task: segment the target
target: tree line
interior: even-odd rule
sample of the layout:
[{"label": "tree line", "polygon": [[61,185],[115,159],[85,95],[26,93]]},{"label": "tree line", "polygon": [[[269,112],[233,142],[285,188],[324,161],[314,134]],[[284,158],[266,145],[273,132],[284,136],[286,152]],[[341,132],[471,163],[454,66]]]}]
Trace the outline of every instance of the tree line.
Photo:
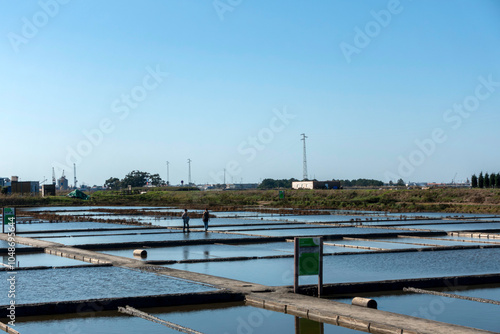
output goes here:
[{"label": "tree line", "polygon": [[[267,178],[262,181],[258,187],[260,189],[274,189],[279,188],[292,189],[292,182],[300,181],[294,178],[286,179],[275,179]],[[347,180],[331,180],[334,181],[340,181],[342,187],[379,187],[385,185],[382,181],[371,179],[363,179],[359,179]],[[318,181],[315,179],[313,180],[304,180],[307,181]],[[404,187],[404,183],[401,179],[402,184]]]},{"label": "tree line", "polygon": [[479,176],[476,176],[474,173],[471,178],[471,187],[474,188],[500,188],[500,173],[492,173],[490,174],[486,172],[483,176],[483,172],[480,172]]},{"label": "tree line", "polygon": [[[358,178],[360,179],[346,180],[340,180],[342,186],[345,187],[379,187],[384,185],[384,182],[377,180],[372,179],[368,179]],[[403,186],[405,185],[403,181]]]},{"label": "tree line", "polygon": [[291,189],[292,187],[292,182],[298,181],[298,180],[294,178],[288,179],[276,179],[266,178],[259,184],[258,189],[271,189],[280,188]]},{"label": "tree line", "polygon": [[152,174],[145,172],[135,170],[127,174],[122,180],[115,177],[112,177],[105,181],[104,186],[109,189],[116,190],[123,188],[127,188],[129,185],[133,187],[143,187],[150,184],[154,186],[161,186],[167,184],[161,178],[158,174]]}]

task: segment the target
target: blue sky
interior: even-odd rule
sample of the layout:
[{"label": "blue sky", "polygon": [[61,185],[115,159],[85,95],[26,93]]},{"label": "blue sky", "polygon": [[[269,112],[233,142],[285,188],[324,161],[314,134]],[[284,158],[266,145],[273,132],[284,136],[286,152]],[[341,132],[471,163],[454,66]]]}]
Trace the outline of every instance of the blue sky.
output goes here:
[{"label": "blue sky", "polygon": [[320,0],[316,2],[244,0],[189,1],[185,0],[127,1],[65,0],[17,1],[0,0],[0,121],[3,126],[0,137],[4,149],[0,176],[20,175],[21,180],[49,180],[54,166],[59,177],[63,169],[73,183],[73,163],[77,164],[78,181],[91,185],[102,184],[110,177],[122,178],[133,169],[159,174],[166,180],[166,161],[170,162],[170,183],[176,184],[188,178],[187,158],[192,160],[192,180],[198,183],[217,183],[226,168],[226,182],[257,182],[264,178],[302,178],[302,132],[307,135],[308,177],[320,179],[372,178],[386,181],[393,180],[441,182],[462,181],[479,171],[500,172],[500,157],[496,148],[500,140],[500,2],[495,0],[419,1],[415,0],[385,1]]}]

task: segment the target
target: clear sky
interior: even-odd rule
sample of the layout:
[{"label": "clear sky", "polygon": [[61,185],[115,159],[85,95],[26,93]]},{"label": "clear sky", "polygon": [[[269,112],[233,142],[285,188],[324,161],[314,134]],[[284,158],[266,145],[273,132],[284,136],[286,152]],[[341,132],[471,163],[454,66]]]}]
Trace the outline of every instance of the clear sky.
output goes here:
[{"label": "clear sky", "polygon": [[163,0],[136,1],[120,0],[0,0],[0,140],[3,150],[0,165],[0,176],[18,175],[23,180],[40,181],[50,177],[54,166],[58,178],[64,169],[72,185],[74,162],[80,183],[101,185],[110,177],[122,178],[133,169],[159,174],[166,180],[168,160],[172,185],[188,179],[188,159],[192,159],[192,182],[221,182],[224,168],[227,182],[258,182],[264,178],[303,178],[301,133],[306,133],[308,177],[322,180],[372,178],[386,181],[393,180],[441,182],[462,181],[475,172],[500,172],[500,0],[402,0],[398,1],[324,0],[312,1],[217,0],[213,1]]}]

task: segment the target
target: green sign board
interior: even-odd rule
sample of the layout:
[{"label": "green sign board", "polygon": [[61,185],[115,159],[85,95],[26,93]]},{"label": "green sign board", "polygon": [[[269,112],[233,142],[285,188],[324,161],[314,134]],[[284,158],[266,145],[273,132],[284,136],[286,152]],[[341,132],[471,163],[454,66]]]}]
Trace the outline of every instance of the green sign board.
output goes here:
[{"label": "green sign board", "polygon": [[279,199],[284,199],[285,197],[285,192],[281,190],[279,192]]},{"label": "green sign board", "polygon": [[319,275],[320,257],[319,255],[320,251],[320,238],[299,238],[299,257],[298,261],[299,273],[300,276],[315,275]]},{"label": "green sign board", "polygon": [[6,225],[10,223],[14,223],[15,221],[16,216],[15,213],[15,208],[4,208],[3,211],[3,224]]},{"label": "green sign board", "polygon": [[5,233],[5,225],[13,224],[15,229],[16,219],[16,217],[15,208],[3,208],[3,216],[2,233]]}]

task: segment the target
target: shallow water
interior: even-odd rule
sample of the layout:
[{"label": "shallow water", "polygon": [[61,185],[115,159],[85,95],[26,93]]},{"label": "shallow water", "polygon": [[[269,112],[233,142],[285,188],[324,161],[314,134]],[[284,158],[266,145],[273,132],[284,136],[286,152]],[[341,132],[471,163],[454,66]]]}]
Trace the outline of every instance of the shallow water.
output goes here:
[{"label": "shallow water", "polygon": [[[456,275],[466,275],[496,273],[500,272],[500,262],[490,260],[500,258],[500,249],[495,248],[491,249],[474,249],[426,252],[380,253],[359,254],[324,257],[324,283],[359,282],[411,278],[436,277]],[[281,259],[263,259],[222,263],[214,262],[210,263],[178,264],[167,266],[178,269],[187,270],[272,286],[287,285],[293,285],[293,258],[283,258]],[[317,276],[303,276],[300,284],[317,284]]]},{"label": "shallow water", "polygon": [[167,229],[155,229],[139,227],[134,228],[123,229],[117,229],[106,231],[95,230],[74,232],[70,231],[53,232],[49,232],[45,233],[37,232],[23,233],[22,237],[39,238],[62,237],[80,237],[98,235],[96,236],[119,235],[132,235],[162,233],[170,233],[171,231]]},{"label": "shallow water", "polygon": [[246,238],[250,236],[234,234],[212,233],[198,232],[182,233],[182,231],[174,231],[168,232],[167,233],[157,234],[131,235],[117,235],[81,237],[74,238],[72,237],[46,238],[40,238],[38,239],[43,240],[60,243],[67,245],[103,244],[133,242],[160,241],[186,240],[209,239],[221,239]]},{"label": "shallow water", "polygon": [[32,232],[36,231],[59,230],[86,229],[117,229],[136,228],[139,226],[108,223],[88,222],[72,222],[50,223],[33,223],[31,224],[27,223],[17,224],[16,228],[18,232]]},{"label": "shallow water", "polygon": [[[208,305],[204,308],[189,309],[184,307],[156,309],[140,309],[162,319],[208,334],[224,334],[228,333],[257,334],[295,333],[295,317],[290,315],[272,311],[240,305],[222,304],[224,305]],[[16,321],[16,329],[25,334],[63,333],[64,329],[72,329],[71,333],[87,334],[102,333],[104,328],[108,334],[139,333],[159,334],[164,333],[179,333],[179,332],[164,326],[137,317],[107,312],[105,314],[97,313],[92,317],[67,318],[62,316],[56,316],[51,319],[29,321],[30,317]],[[331,325],[323,324],[325,334],[348,334],[363,333],[350,329]],[[302,325],[319,328],[320,324],[307,320],[301,320]],[[312,333],[306,331],[300,333]]]},{"label": "shallow water", "polygon": [[458,213],[435,212],[411,212],[409,213],[388,213],[389,216],[398,217],[402,215],[402,216],[411,217],[420,216],[434,218],[443,218],[447,217],[456,218],[471,218],[480,217],[478,218],[485,217],[500,217],[499,215],[485,214]]},{"label": "shallow water", "polygon": [[[366,217],[357,215],[303,215],[281,216],[275,215],[270,217],[263,217],[263,220],[289,221],[292,222],[351,222],[351,220],[355,221],[356,219],[360,219],[360,221],[369,221],[370,217]],[[379,220],[396,219],[393,217],[386,217],[382,216],[382,217],[377,216],[376,219]]]},{"label": "shallow water", "polygon": [[[389,239],[377,239],[383,241],[390,241],[399,243],[414,244],[426,244],[440,246],[466,246],[481,245],[485,245],[484,243],[474,242],[463,242],[456,240],[448,240],[450,241],[424,238],[393,238]],[[415,247],[421,247],[416,245],[412,245]],[[500,246],[500,241],[499,244]]]},{"label": "shallow water", "polygon": [[[0,240],[0,248],[6,248],[10,247],[9,244],[9,242],[5,240]],[[21,244],[17,244],[16,243],[15,248],[30,248],[31,246]]]},{"label": "shallow water", "polygon": [[[86,262],[48,254],[46,253],[37,253],[33,254],[17,254],[16,259],[17,267],[51,266],[54,267],[57,266],[66,266],[87,265],[88,263]],[[2,263],[8,264],[8,256],[4,255],[1,258]]]},{"label": "shallow water", "polygon": [[[143,259],[144,261],[149,260],[159,260],[163,261],[172,260],[178,261],[196,259],[206,260],[215,258],[244,257],[258,256],[293,255],[294,249],[293,243],[282,242],[282,243],[251,244],[241,245],[227,245],[222,244],[206,245],[179,246],[173,247],[146,248],[148,257]],[[121,250],[111,250],[99,251],[102,253],[109,254],[131,258],[135,258],[133,255],[133,249],[123,249]],[[324,253],[349,252],[358,252],[366,250],[343,248],[343,247],[325,246]]]},{"label": "shallow water", "polygon": [[[356,240],[335,240],[331,241],[327,241],[328,243],[344,245],[360,246],[365,247],[370,247],[386,249],[390,250],[395,249],[421,248],[428,246],[414,245],[402,243],[394,243],[374,241]],[[395,238],[393,239],[386,239],[389,240],[396,240]],[[379,240],[381,239],[376,239]],[[350,248],[345,248],[348,249]]]},{"label": "shallow water", "polygon": [[[378,309],[386,311],[398,313],[465,326],[477,328],[496,332],[500,332],[500,321],[498,321],[498,312],[500,306],[496,305],[431,295],[410,293],[403,294],[383,295],[366,295],[363,297],[375,299],[378,304]],[[485,288],[465,290],[451,290],[445,289],[444,293],[458,294],[458,295],[500,300],[500,287],[494,288]],[[350,304],[353,296],[346,298],[334,298],[333,300]]]},{"label": "shallow water", "polygon": [[261,224],[257,226],[256,225],[238,226],[231,226],[213,227],[212,230],[225,231],[244,231],[264,229],[283,229],[283,230],[287,229],[312,228],[317,227],[315,228],[320,228],[324,227],[320,225],[306,224],[290,224],[284,223],[286,224],[275,224],[263,225]]},{"label": "shallow water", "polygon": [[328,228],[322,227],[324,228],[300,229],[270,230],[266,230],[242,231],[238,233],[247,233],[252,235],[271,236],[314,236],[337,235],[363,234],[378,233],[390,233],[399,234],[403,231],[399,230],[385,229],[367,228],[345,227],[332,227]]},{"label": "shallow water", "polygon": [[[250,225],[273,224],[270,222],[258,219],[238,218],[211,218],[209,222],[209,228],[213,225],[225,225],[229,226],[236,225]],[[183,224],[182,220],[178,217],[163,217],[167,219],[162,219],[154,221],[151,221],[152,224],[158,226],[182,226]],[[203,226],[202,218],[193,218],[189,221],[191,226]]]},{"label": "shallow water", "polygon": [[470,231],[492,229],[500,229],[500,223],[467,223],[465,224],[446,224],[424,225],[411,225],[405,226],[406,228],[425,229],[430,230],[453,231]]},{"label": "shallow water", "polygon": [[[210,213],[214,215],[218,218],[234,218],[243,217],[247,218],[250,217],[254,217],[258,218],[262,217],[277,216],[276,214],[247,211],[223,211],[219,212],[217,211],[213,211]],[[285,216],[284,213],[283,216]]]},{"label": "shallow water", "polygon": [[26,212],[33,211],[81,211],[97,209],[104,209],[127,210],[131,209],[142,210],[164,209],[167,207],[143,206],[59,206],[59,207],[56,206],[52,207],[40,207],[24,208],[21,210]]},{"label": "shallow water", "polygon": [[[104,298],[134,296],[142,296],[163,294],[212,291],[216,289],[202,285],[145,272],[141,272],[117,267],[90,267],[82,268],[31,270],[16,271],[16,304],[34,303]],[[7,305],[10,300],[6,294],[0,294],[0,305]],[[0,272],[0,278],[4,283],[13,272]]]}]

